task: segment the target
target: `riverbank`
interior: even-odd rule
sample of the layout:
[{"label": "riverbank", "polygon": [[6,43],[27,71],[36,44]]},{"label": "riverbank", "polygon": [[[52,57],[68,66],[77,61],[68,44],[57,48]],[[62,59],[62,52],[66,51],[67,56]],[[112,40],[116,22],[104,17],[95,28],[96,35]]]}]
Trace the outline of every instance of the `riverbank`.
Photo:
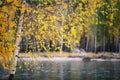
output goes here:
[{"label": "riverbank", "polygon": [[[83,58],[76,58],[62,57],[56,57],[48,58],[42,57],[40,58],[22,58],[22,61],[48,61],[55,62],[59,62],[64,61],[62,62],[67,61],[83,61]],[[120,59],[103,59],[93,58],[89,61],[120,61]],[[17,60],[20,61],[21,61],[21,59]],[[87,60],[87,62],[88,62],[88,61]]]},{"label": "riverbank", "polygon": [[[19,53],[19,57],[21,61],[21,59],[25,60],[29,60],[27,59],[34,60],[54,60],[52,61],[56,60],[60,61],[58,60],[81,60],[85,57],[89,57],[92,61],[111,61],[109,60],[114,61],[119,61],[120,59],[120,54],[118,53],[110,53],[108,52],[104,53],[100,53],[94,54],[96,53],[86,53],[82,54],[78,53],[74,53],[60,52],[55,52],[41,53],[32,53],[28,52],[30,53]],[[1,60],[4,58],[0,57],[0,61]]]},{"label": "riverbank", "polygon": [[20,53],[19,56],[21,58],[48,58],[61,57],[74,58],[79,58],[88,57],[92,59],[120,59],[120,54],[116,53],[108,53],[110,52],[102,53],[97,53],[99,54],[91,53],[87,53],[83,54],[77,53],[70,53],[60,52],[62,53],[55,52],[51,52],[53,53],[49,52],[47,53]]}]

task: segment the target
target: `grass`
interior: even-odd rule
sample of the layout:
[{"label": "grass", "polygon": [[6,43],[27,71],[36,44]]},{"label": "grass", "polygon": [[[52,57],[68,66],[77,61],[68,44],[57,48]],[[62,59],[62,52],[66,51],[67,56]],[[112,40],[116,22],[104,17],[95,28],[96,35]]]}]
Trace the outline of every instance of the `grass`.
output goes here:
[{"label": "grass", "polygon": [[46,53],[21,53],[20,52],[19,57],[24,58],[24,57],[27,58],[32,58],[45,57],[49,57],[47,58],[54,57],[74,57],[72,58],[79,57],[84,57],[84,56],[92,58],[98,58],[109,59],[113,59],[111,58],[116,59],[120,59],[120,54],[115,54],[115,55],[111,53],[108,52],[104,53],[100,53],[94,54],[96,53],[90,53],[90,52],[85,54],[75,53],[59,52],[50,52]]}]

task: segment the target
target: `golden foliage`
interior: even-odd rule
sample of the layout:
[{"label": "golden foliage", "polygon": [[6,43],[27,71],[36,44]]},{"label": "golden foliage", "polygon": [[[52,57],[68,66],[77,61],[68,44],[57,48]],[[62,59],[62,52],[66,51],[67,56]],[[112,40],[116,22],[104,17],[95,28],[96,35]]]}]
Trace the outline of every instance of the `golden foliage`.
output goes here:
[{"label": "golden foliage", "polygon": [[[17,7],[21,5],[21,0],[20,2],[17,0],[5,0],[5,5],[4,3],[2,7],[0,7],[0,56],[1,60],[0,62],[3,66],[5,69],[9,69],[10,65],[12,66],[11,60],[12,62],[13,58],[13,54],[14,48],[15,46],[14,47],[15,41],[15,36],[16,30],[15,30],[17,26],[16,20],[17,18],[16,16],[18,15],[14,14],[18,12],[16,11],[20,9]],[[22,11],[26,11],[22,8],[21,9]]]}]

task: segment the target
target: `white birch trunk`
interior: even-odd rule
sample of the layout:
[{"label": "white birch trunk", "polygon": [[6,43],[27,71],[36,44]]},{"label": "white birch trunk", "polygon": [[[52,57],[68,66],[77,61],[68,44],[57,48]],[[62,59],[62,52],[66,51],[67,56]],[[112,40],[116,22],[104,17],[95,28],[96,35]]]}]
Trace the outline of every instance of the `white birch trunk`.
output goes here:
[{"label": "white birch trunk", "polygon": [[17,58],[19,51],[19,46],[21,39],[21,35],[20,37],[22,25],[23,19],[23,13],[20,17],[18,28],[16,40],[16,45],[15,43],[16,47],[14,53],[15,60],[14,61],[14,67],[10,73],[13,74],[15,74],[17,63],[18,56]]},{"label": "white birch trunk", "polygon": [[[9,79],[10,80],[14,80],[14,76],[16,71],[17,62],[19,50],[19,46],[21,39],[21,35],[20,37],[22,26],[23,21],[24,13],[21,12],[19,21],[18,26],[17,34],[16,39],[15,47],[14,56],[14,63],[13,61],[14,66],[12,68],[10,72]],[[25,4],[25,2],[24,0],[22,4]]]},{"label": "white birch trunk", "polygon": [[67,10],[64,10],[63,7],[63,2],[60,6],[61,12],[61,20],[60,25],[62,30],[61,31],[62,35],[61,36],[61,41],[60,52],[64,51],[63,50],[64,39],[63,35],[64,36],[63,28],[64,22],[64,17],[67,13]]},{"label": "white birch trunk", "polygon": [[62,33],[61,38],[61,42],[60,53],[62,51],[63,47],[63,5],[64,4],[60,5],[60,8],[62,12],[61,13],[61,20],[60,25],[62,28]]}]

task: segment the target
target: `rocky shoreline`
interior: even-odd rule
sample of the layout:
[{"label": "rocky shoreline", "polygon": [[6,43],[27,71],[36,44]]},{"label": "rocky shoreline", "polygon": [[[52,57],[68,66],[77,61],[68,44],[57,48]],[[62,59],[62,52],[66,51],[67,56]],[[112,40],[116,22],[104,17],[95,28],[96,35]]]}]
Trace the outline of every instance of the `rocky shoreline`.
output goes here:
[{"label": "rocky shoreline", "polygon": [[37,58],[22,58],[17,60],[19,61],[23,60],[24,61],[56,61],[54,62],[59,61],[82,61],[86,62],[93,61],[120,61],[120,59],[109,59],[95,58],[83,57],[84,58],[80,57],[73,58],[69,57],[49,57],[51,58],[44,57],[41,57]]}]

